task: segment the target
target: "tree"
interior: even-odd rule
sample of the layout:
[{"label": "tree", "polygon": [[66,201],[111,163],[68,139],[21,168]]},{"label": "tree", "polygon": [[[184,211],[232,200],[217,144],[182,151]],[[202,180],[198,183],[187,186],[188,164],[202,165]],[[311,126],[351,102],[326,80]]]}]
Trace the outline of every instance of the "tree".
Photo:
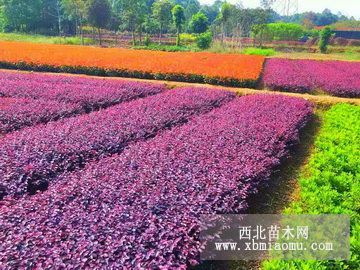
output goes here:
[{"label": "tree", "polygon": [[197,47],[200,49],[205,50],[209,48],[210,48],[212,42],[213,36],[212,38],[212,33],[209,31],[202,33],[197,36],[196,41]]},{"label": "tree", "polygon": [[184,8],[180,5],[175,5],[172,10],[173,21],[177,30],[177,36],[176,45],[179,46],[180,46],[180,35],[182,27],[185,21],[185,12]]},{"label": "tree", "polygon": [[88,19],[90,24],[98,29],[99,41],[100,46],[102,45],[101,32],[101,28],[105,28],[108,24],[110,20],[111,16],[111,8],[110,3],[106,0],[90,0],[89,4],[88,13]]},{"label": "tree", "polygon": [[222,33],[222,37],[221,41],[223,44],[225,36],[226,35],[225,30],[226,25],[230,18],[231,14],[232,5],[226,2],[224,2],[221,7],[220,13],[219,16],[219,20],[221,23]]},{"label": "tree", "polygon": [[212,24],[216,19],[217,18],[220,11],[221,6],[223,2],[219,0],[217,0],[211,5],[206,5],[202,6],[202,7],[200,11],[204,13],[208,18],[210,24]]},{"label": "tree", "polygon": [[132,41],[133,45],[136,45],[136,38],[135,33],[138,29],[140,36],[141,41],[141,35],[144,24],[149,17],[145,14],[149,14],[151,10],[150,7],[148,10],[148,4],[153,3],[146,0],[134,0],[130,1],[126,0],[120,0],[120,15],[122,22],[121,28],[124,30],[129,30],[132,34]]},{"label": "tree", "polygon": [[267,27],[263,29],[263,38],[267,40],[268,41],[278,40],[289,41],[297,41],[303,37],[305,33],[305,32],[302,26],[298,24],[292,23],[276,22],[278,23],[271,23],[266,25]]},{"label": "tree", "polygon": [[324,26],[332,24],[338,21],[338,16],[332,13],[329,9],[325,9],[321,14],[319,14],[317,21],[317,25],[322,26]]},{"label": "tree", "polygon": [[52,34],[57,33],[57,22],[55,17],[50,16],[49,12],[52,12],[55,6],[55,0],[32,0],[34,1],[26,0],[4,0],[0,2],[0,8],[4,31],[10,31],[33,32],[41,34]]},{"label": "tree", "polygon": [[324,27],[320,34],[319,47],[319,48],[322,54],[327,52],[327,47],[329,43],[330,39],[332,35],[332,31],[330,27]]},{"label": "tree", "polygon": [[194,14],[190,22],[189,28],[192,33],[196,33],[198,34],[206,32],[208,29],[208,19],[204,13],[200,12]]},{"label": "tree", "polygon": [[178,4],[184,7],[185,11],[185,16],[187,24],[188,24],[191,19],[193,15],[200,11],[201,7],[201,6],[198,0],[172,0],[176,3],[174,4]]},{"label": "tree", "polygon": [[159,26],[159,42],[161,45],[163,31],[166,26],[170,25],[172,18],[172,12],[171,14],[172,7],[172,3],[168,0],[159,0],[155,1],[152,7],[153,15],[154,19],[155,19]]},{"label": "tree", "polygon": [[62,6],[66,15],[71,19],[75,21],[75,23],[76,33],[80,33],[82,45],[84,43],[83,38],[83,33],[82,28],[84,21],[87,16],[88,12],[88,1],[86,0],[62,0]]}]

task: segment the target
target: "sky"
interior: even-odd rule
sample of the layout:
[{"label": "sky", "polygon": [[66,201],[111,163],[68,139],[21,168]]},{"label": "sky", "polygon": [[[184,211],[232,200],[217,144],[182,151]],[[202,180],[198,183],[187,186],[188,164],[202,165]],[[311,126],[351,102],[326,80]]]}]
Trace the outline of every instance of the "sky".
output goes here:
[{"label": "sky", "polygon": [[[340,12],[347,16],[353,16],[358,19],[360,19],[360,0],[298,0],[299,4],[299,12],[308,11],[322,12],[326,8],[330,9],[334,13]],[[241,1],[245,7],[255,7],[259,6],[260,0],[241,0]],[[212,4],[215,0],[198,0],[203,4]],[[239,2],[239,0],[229,0],[227,1],[235,4]]]}]

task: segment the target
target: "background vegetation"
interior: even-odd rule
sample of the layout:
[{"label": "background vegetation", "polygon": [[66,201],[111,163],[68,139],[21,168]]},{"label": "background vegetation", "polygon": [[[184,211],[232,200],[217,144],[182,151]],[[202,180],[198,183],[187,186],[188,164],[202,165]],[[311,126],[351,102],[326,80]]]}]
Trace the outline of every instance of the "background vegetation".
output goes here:
[{"label": "background vegetation", "polygon": [[360,184],[359,180],[360,172],[360,161],[357,156],[360,152],[360,107],[346,104],[339,104],[330,109],[323,117],[324,123],[319,135],[315,143],[315,150],[300,180],[299,195],[299,199],[291,204],[289,208],[284,211],[288,214],[346,214],[351,216],[351,261],[267,261],[263,263],[262,270],[289,269],[310,269],[314,270],[337,269],[360,269],[360,204],[358,199],[360,196]]},{"label": "background vegetation", "polygon": [[[212,5],[201,5],[198,0],[36,0],[0,0],[0,32],[58,36],[76,36],[78,39],[65,41],[62,39],[55,42],[75,44],[92,44],[93,42],[83,37],[97,39],[100,45],[107,44],[108,40],[107,34],[129,33],[133,46],[147,46],[151,49],[157,48],[154,43],[170,45],[168,37],[176,36],[176,44],[180,50],[193,50],[195,46],[186,47],[190,43],[204,49],[209,48],[209,36],[221,43],[221,47],[235,47],[241,50],[243,46],[249,47],[249,44],[244,44],[243,38],[255,38],[251,46],[262,47],[266,42],[291,41],[307,40],[312,37],[316,45],[321,32],[317,27],[329,25],[346,29],[359,27],[360,23],[352,17],[347,17],[339,13],[334,15],[330,10],[326,9],[322,13],[307,12],[290,16],[282,16],[273,10],[270,0],[263,0],[261,8],[245,8],[240,4],[235,5],[219,0],[215,1]],[[194,34],[191,43],[188,38],[182,43],[182,33]],[[19,36],[19,41],[27,38]],[[34,40],[39,40],[38,35]]]}]

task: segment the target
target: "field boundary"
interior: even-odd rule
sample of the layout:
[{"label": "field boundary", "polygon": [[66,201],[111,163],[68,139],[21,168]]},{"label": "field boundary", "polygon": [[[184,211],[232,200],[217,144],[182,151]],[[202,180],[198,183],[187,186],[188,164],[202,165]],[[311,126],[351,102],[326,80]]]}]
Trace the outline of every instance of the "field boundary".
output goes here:
[{"label": "field boundary", "polygon": [[296,93],[277,91],[273,91],[266,89],[253,89],[247,88],[227,87],[225,86],[200,83],[181,82],[162,80],[143,79],[137,78],[113,77],[109,77],[90,75],[81,74],[46,72],[38,72],[12,69],[12,70],[0,68],[0,71],[6,72],[27,73],[37,73],[55,75],[62,76],[79,77],[96,79],[103,80],[111,80],[130,81],[147,82],[155,84],[165,84],[168,88],[189,87],[207,88],[214,89],[218,89],[230,91],[234,92],[241,96],[257,94],[273,94],[289,96],[301,98],[308,100],[312,102],[318,106],[327,108],[333,105],[340,103],[347,103],[360,106],[360,98],[348,98],[336,97],[328,95],[319,95]]}]

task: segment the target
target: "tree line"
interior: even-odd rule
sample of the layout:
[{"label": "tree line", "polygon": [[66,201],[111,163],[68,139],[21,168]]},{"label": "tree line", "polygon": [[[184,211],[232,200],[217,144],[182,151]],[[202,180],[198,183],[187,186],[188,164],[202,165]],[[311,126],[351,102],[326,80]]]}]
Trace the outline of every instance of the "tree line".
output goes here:
[{"label": "tree line", "polygon": [[159,35],[160,43],[164,33],[172,33],[177,35],[177,44],[180,44],[180,33],[184,32],[200,34],[211,30],[212,34],[217,36],[223,41],[227,36],[232,38],[250,36],[251,32],[256,33],[264,33],[262,27],[267,24],[279,21],[292,22],[301,24],[308,28],[352,19],[339,14],[333,14],[329,9],[321,13],[308,12],[286,17],[281,16],[270,8],[272,0],[262,0],[262,7],[251,9],[242,7],[240,0],[236,6],[225,1],[217,0],[211,5],[201,5],[198,0],[0,0],[0,30],[7,32],[20,32],[51,35],[76,35],[83,36],[85,25],[94,27],[98,32],[100,43],[102,29],[107,29],[113,31],[127,31],[131,33],[134,44],[143,42],[150,35]]}]

